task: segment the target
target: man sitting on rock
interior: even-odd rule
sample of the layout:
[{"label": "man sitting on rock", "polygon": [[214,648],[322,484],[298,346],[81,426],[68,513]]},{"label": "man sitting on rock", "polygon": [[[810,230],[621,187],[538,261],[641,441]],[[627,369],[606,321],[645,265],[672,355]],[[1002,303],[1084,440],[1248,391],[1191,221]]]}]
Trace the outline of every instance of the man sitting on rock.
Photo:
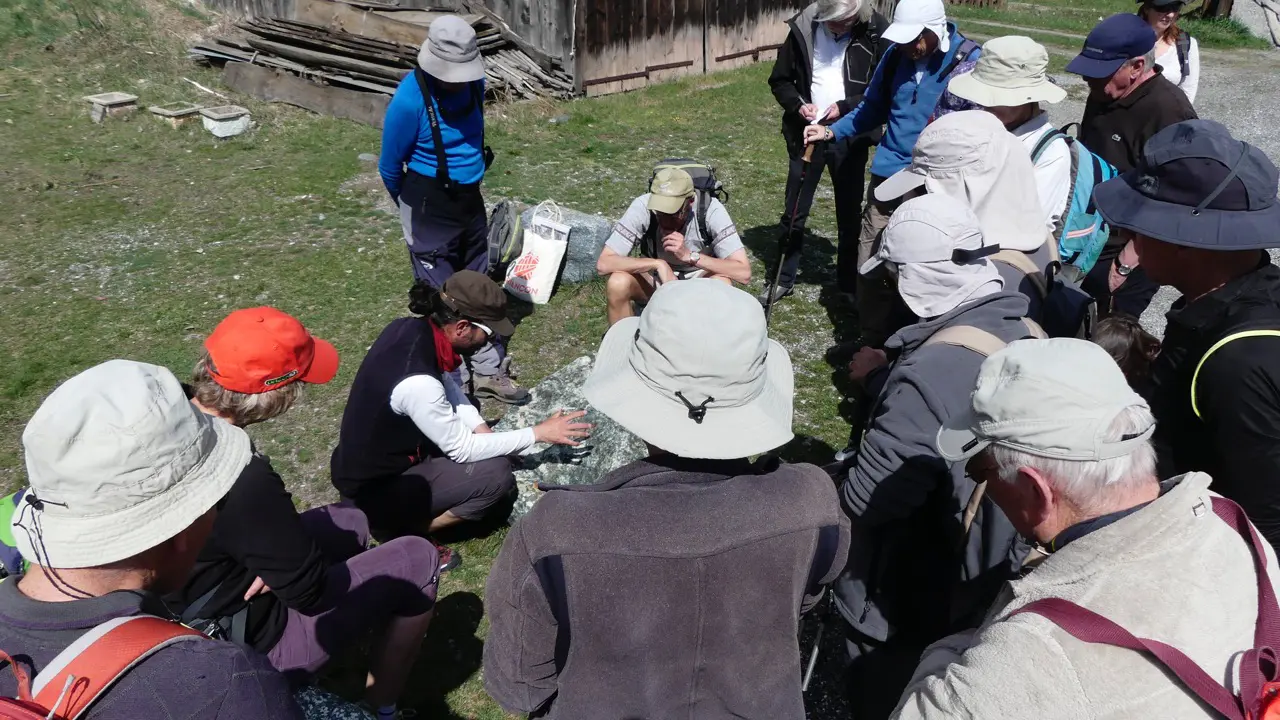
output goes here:
[{"label": "man sitting on rock", "polygon": [[[314,508],[300,515],[286,486],[265,455],[256,452],[221,503],[214,529],[183,589],[166,600],[192,626],[211,631],[266,655],[277,669],[305,680],[336,655],[357,646],[375,633],[382,638],[370,654],[366,699],[381,720],[395,718],[396,706],[431,619],[436,595],[439,561],[435,547],[423,537],[404,537],[370,548],[368,522],[361,511],[347,503]],[[338,370],[338,355],[332,344],[312,336],[298,320],[272,307],[235,310],[206,338],[204,355],[196,364],[190,391],[195,407],[240,428],[285,414],[297,400],[303,385],[329,382]]]},{"label": "man sitting on rock", "polygon": [[658,288],[642,317],[621,320],[607,333],[584,391],[590,404],[647,443],[651,455],[607,475],[594,485],[553,486],[511,530],[488,578],[485,604],[492,626],[483,652],[486,690],[509,711],[549,718],[659,718],[688,717],[799,720],[805,717],[800,684],[802,669],[797,637],[799,617],[844,566],[849,530],[830,479],[817,467],[747,460],[791,441],[793,372],[786,349],[768,338],[762,308],[753,296],[710,279],[695,279]]},{"label": "man sitting on rock", "polygon": [[[387,326],[369,350],[354,379],[330,465],[334,486],[366,514],[376,537],[431,534],[461,522],[481,520],[516,487],[510,457],[540,442],[575,446],[589,435],[590,425],[579,422],[584,412],[557,413],[535,427],[494,434],[451,376],[466,354],[481,348],[495,333],[510,337],[515,328],[507,317],[507,297],[498,285],[482,273],[464,269],[450,277],[439,291],[421,280],[411,289],[409,309],[416,317],[399,318]],[[460,560],[455,551],[443,568],[455,566]]]},{"label": "man sitting on rock", "polygon": [[[597,272],[607,277],[608,319],[610,326],[633,314],[632,302],[646,302],[658,286],[671,281],[702,277],[743,284],[751,281],[751,267],[740,236],[724,205],[716,198],[709,198],[705,213],[700,213],[697,204],[700,200],[689,173],[677,168],[664,168],[655,175],[650,192],[635,199],[616,225],[597,261]],[[629,257],[637,242],[641,244],[641,257]],[[706,227],[700,227],[699,215],[705,216]]]}]

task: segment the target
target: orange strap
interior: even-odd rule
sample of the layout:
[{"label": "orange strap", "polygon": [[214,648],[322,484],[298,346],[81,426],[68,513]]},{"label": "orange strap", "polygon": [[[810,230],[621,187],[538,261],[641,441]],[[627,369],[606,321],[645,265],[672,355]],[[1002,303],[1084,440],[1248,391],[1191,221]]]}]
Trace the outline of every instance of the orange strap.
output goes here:
[{"label": "orange strap", "polygon": [[135,616],[109,621],[91,630],[57,656],[36,678],[33,688],[35,703],[54,712],[53,717],[65,720],[75,720],[102,694],[130,669],[155,652],[175,642],[206,638],[202,633],[177,623],[154,616]]}]

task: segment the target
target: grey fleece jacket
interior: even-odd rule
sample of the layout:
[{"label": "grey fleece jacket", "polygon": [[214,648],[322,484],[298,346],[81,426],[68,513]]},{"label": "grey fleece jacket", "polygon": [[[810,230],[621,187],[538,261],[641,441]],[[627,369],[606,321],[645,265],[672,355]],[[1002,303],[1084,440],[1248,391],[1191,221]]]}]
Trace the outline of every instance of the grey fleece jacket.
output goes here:
[{"label": "grey fleece jacket", "polygon": [[639,461],[606,475],[598,485],[552,488],[509,532],[487,582],[485,602],[491,625],[484,651],[484,687],[504,708],[545,718],[612,720],[642,718],[802,720],[801,659],[796,639],[800,615],[843,568],[849,541],[848,520],[840,510],[835,487],[826,473],[812,465],[781,465],[767,472],[742,461],[695,461],[666,456]]},{"label": "grey fleece jacket", "polygon": [[1016,532],[990,500],[983,500],[967,544],[963,548],[962,513],[976,484],[966,475],[963,463],[951,464],[940,458],[935,448],[936,434],[945,420],[966,411],[983,356],[966,348],[940,344],[923,347],[930,336],[946,327],[970,326],[985,330],[1008,342],[1029,336],[1022,319],[1029,304],[1022,294],[1002,292],[963,304],[948,314],[902,329],[885,344],[892,361],[884,376],[861,444],[841,489],[842,501],[852,520],[853,541],[848,566],[836,585],[837,608],[858,631],[881,641],[904,628],[924,639],[943,637],[951,628],[980,622],[986,606],[1004,580],[1015,550]]}]

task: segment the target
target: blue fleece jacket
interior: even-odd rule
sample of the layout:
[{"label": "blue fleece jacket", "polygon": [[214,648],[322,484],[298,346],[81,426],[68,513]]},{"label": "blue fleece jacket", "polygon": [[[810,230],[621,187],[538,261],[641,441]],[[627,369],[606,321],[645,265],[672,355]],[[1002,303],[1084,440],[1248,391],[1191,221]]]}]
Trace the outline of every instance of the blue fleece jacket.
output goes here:
[{"label": "blue fleece jacket", "polygon": [[[920,83],[915,80],[915,62],[905,55],[901,46],[895,46],[885,53],[873,76],[859,105],[830,127],[836,139],[854,136],[884,124],[886,129],[871,166],[871,175],[887,177],[909,166],[912,150],[921,132],[928,123],[947,85],[946,71],[965,40],[953,23],[948,23],[950,43],[947,53],[935,52],[928,62]],[[884,74],[888,65],[893,65],[893,76],[885,79]],[[980,49],[971,54],[971,58],[977,59]]]},{"label": "blue fleece jacket", "polygon": [[[405,167],[426,176],[437,177],[437,158],[424,98],[412,71],[401,82],[389,105],[384,121],[379,171],[384,183],[392,198],[398,200]],[[473,92],[470,87],[451,93],[445,91],[428,75],[434,99],[451,180],[460,184],[472,184],[481,182],[485,171],[482,151],[484,118],[482,108],[473,108]],[[479,89],[482,98],[484,87],[481,79]]]}]

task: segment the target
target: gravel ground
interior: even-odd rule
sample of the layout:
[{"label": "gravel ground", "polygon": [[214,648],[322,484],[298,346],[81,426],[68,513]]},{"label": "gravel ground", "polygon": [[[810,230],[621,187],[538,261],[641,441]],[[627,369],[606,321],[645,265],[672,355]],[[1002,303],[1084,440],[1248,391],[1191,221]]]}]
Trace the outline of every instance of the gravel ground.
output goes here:
[{"label": "gravel ground", "polygon": [[[1227,126],[1236,137],[1260,148],[1274,161],[1280,163],[1280,136],[1274,124],[1280,116],[1280,86],[1276,83],[1280,74],[1280,53],[1261,51],[1216,52],[1204,50],[1202,54],[1202,68],[1196,109],[1202,118],[1215,120]],[[1086,88],[1080,78],[1072,75],[1060,75],[1053,78],[1069,90],[1068,100],[1050,108],[1051,120],[1058,126],[1079,120],[1083,112]],[[1141,320],[1145,328],[1161,337],[1165,324],[1165,314],[1179,294],[1171,288],[1162,288]],[[1280,251],[1272,250],[1273,258],[1280,263]],[[1253,0],[1241,0],[1238,4],[1250,4]]]}]

